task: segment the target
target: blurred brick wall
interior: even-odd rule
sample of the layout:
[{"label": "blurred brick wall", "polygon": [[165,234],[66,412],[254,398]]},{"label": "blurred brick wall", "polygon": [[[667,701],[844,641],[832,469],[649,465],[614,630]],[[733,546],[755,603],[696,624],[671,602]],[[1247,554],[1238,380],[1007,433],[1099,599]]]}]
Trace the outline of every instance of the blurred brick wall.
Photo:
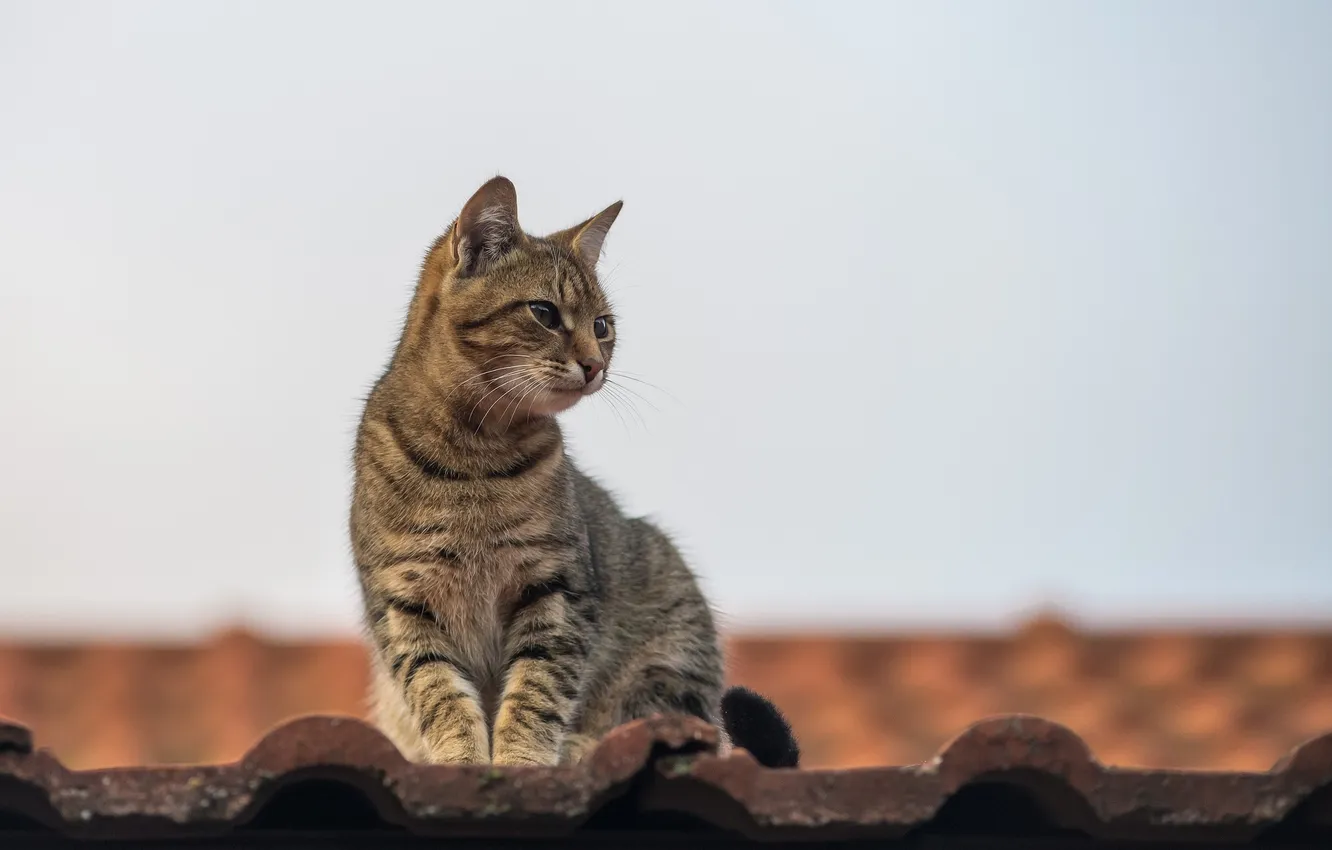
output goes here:
[{"label": "blurred brick wall", "polygon": [[[941,745],[977,718],[997,713],[1032,712],[1065,724],[1084,737],[1102,761],[1122,765],[1263,770],[1295,744],[1332,727],[1332,631],[1166,632],[1091,633],[1075,631],[1056,621],[1038,620],[1012,635],[910,634],[856,637],[736,636],[727,643],[732,680],[767,694],[789,715],[811,767],[914,763],[930,758]],[[282,643],[235,631],[198,646],[95,643],[52,645],[0,641],[0,713],[32,727],[40,745],[52,748],[68,766],[85,768],[124,764],[223,761],[238,758],[268,727],[306,712],[363,715],[367,681],[363,649],[356,642]]]}]

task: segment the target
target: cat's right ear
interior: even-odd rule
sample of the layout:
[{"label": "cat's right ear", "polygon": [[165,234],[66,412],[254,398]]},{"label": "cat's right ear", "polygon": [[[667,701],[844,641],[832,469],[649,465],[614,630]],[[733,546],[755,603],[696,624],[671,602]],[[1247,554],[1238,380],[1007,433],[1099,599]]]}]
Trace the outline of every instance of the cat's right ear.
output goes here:
[{"label": "cat's right ear", "polygon": [[623,206],[623,201],[616,201],[606,209],[576,226],[552,235],[548,238],[566,244],[579,254],[589,268],[596,269],[606,235],[618,216]]},{"label": "cat's right ear", "polygon": [[502,176],[497,176],[486,183],[469,199],[452,228],[449,241],[455,273],[460,277],[482,273],[486,267],[514,248],[523,237],[518,221],[516,189],[511,181]]}]

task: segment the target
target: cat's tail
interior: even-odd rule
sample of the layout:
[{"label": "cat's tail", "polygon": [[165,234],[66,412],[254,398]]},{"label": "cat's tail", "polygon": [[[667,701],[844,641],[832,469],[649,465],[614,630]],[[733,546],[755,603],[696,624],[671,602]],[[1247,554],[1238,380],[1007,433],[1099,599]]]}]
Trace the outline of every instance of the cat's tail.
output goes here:
[{"label": "cat's tail", "polygon": [[789,724],[779,710],[766,698],[744,687],[733,686],[724,694],[721,705],[723,724],[733,744],[747,750],[761,764],[767,767],[798,767],[799,747]]}]

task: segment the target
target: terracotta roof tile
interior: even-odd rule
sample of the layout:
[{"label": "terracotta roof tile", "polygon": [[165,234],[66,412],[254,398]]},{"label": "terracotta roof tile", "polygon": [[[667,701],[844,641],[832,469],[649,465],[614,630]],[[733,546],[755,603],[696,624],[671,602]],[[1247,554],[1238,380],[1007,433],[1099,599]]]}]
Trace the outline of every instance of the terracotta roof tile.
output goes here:
[{"label": "terracotta roof tile", "polygon": [[[737,635],[727,643],[732,680],[767,694],[786,712],[800,738],[806,765],[829,768],[918,762],[929,758],[949,737],[978,717],[1019,712],[1044,716],[1077,730],[1106,761],[1129,767],[1263,770],[1289,748],[1332,727],[1332,631],[1194,631],[1082,632],[1047,617],[1009,635],[888,634],[876,636]],[[0,642],[0,713],[27,723],[65,764],[82,769],[115,765],[217,762],[237,759],[258,736],[286,718],[313,713],[364,716],[367,681],[363,649],[354,641],[277,642],[234,631],[199,645],[72,644],[47,646]]]},{"label": "terracotta roof tile", "polygon": [[571,768],[444,767],[409,764],[378,732],[352,719],[324,717],[299,719],[272,731],[234,764],[73,772],[48,752],[31,750],[22,728],[0,724],[0,839],[40,838],[48,848],[61,839],[187,840],[317,833],[325,843],[349,831],[369,832],[378,847],[394,835],[508,837],[550,842],[595,832],[633,842],[632,833],[723,836],[766,842],[863,839],[884,842],[926,835],[1069,836],[1085,842],[1135,840],[1173,847],[1208,839],[1210,847],[1281,839],[1325,847],[1332,830],[1332,734],[1307,743],[1266,773],[1140,771],[1104,768],[1071,730],[1038,718],[1013,716],[989,719],[971,726],[923,765],[862,770],[769,770],[743,753],[717,757],[715,730],[692,718],[659,716],[614,730],[584,764]]},{"label": "terracotta roof tile", "polygon": [[[1042,715],[1072,726],[1113,763],[1137,766],[1261,770],[1297,742],[1332,727],[1329,688],[1332,684],[1332,630],[1295,632],[1155,631],[1112,633],[1081,632],[1049,619],[1036,622],[1009,637],[950,635],[894,635],[842,639],[784,636],[735,638],[732,650],[734,680],[768,694],[785,710],[803,741],[808,764],[833,767],[863,762],[851,753],[892,751],[904,762],[927,758],[965,719],[1016,712]],[[869,722],[863,721],[853,706],[870,705]]]}]

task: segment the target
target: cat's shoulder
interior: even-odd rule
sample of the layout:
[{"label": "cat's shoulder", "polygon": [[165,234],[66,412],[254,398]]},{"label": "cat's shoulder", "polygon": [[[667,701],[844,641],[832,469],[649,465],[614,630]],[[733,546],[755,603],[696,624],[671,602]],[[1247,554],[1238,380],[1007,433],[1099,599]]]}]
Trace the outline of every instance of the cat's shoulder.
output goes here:
[{"label": "cat's shoulder", "polygon": [[624,519],[619,499],[609,488],[593,475],[585,471],[569,458],[568,463],[577,500],[585,518],[599,517],[606,519]]}]

